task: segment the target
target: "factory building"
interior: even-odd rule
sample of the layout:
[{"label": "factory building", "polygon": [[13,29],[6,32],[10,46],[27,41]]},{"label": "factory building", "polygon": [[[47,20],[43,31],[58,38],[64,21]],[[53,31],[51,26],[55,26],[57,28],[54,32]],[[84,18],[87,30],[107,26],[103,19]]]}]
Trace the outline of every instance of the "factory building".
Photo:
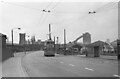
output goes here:
[{"label": "factory building", "polygon": [[[6,46],[6,37],[7,39],[6,35],[0,33],[0,54],[1,58],[0,56],[0,62],[8,57],[5,57],[5,52],[6,48],[5,44]],[[3,55],[4,55],[4,56],[3,57]],[[4,58],[4,59],[3,60],[3,58]]]},{"label": "factory building", "polygon": [[11,49],[6,46],[6,42],[7,36],[3,34],[0,33],[0,54],[1,58],[0,56],[0,62],[3,61],[4,61],[11,57],[12,56],[12,52]]}]

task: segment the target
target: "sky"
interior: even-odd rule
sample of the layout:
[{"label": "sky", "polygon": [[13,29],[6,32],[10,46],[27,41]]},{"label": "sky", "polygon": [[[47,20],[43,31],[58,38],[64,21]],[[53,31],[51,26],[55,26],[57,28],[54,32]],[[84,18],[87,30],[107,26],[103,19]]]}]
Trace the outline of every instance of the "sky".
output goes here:
[{"label": "sky", "polygon": [[[2,0],[0,3],[0,17],[2,17],[0,20],[0,33],[6,34],[9,39],[10,42],[11,40],[11,29],[13,29],[14,27],[14,43],[18,43],[19,41],[19,33],[25,33],[30,36],[29,38],[27,37],[25,38],[28,39],[30,39],[30,37],[34,35],[35,35],[37,41],[39,39],[44,40],[48,39],[48,28],[50,23],[51,25],[52,32],[51,30],[52,36],[52,40],[54,37],[59,37],[59,43],[63,43],[64,38],[63,37],[64,33],[63,33],[65,28],[66,30],[66,42],[73,41],[78,37],[82,35],[83,33],[88,32],[92,35],[91,36],[92,42],[100,40],[102,41],[106,41],[106,39],[110,39],[110,41],[113,41],[117,39],[118,37],[118,11],[117,0],[91,0],[91,2],[87,0],[62,0],[28,0]],[[52,11],[50,13],[44,12],[42,11],[43,9]],[[90,12],[96,11],[96,13],[94,14],[88,14],[89,11],[92,11]],[[15,28],[19,28],[17,27],[19,27],[22,29],[20,30],[15,29]],[[82,38],[78,41],[82,42]]]}]

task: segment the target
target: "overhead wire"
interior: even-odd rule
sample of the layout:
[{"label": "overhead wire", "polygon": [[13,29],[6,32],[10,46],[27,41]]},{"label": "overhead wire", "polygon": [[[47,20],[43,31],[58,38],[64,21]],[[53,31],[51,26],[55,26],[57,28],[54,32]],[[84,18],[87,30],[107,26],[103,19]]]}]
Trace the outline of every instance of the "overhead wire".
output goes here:
[{"label": "overhead wire", "polygon": [[42,9],[39,9],[31,7],[26,6],[13,3],[10,2],[6,2],[2,1],[2,3],[5,3],[15,6],[26,8],[35,10],[42,11]]},{"label": "overhead wire", "polygon": [[[54,7],[49,8],[53,3],[55,1],[53,0],[49,5],[48,3],[48,7],[47,5],[45,9],[47,9],[48,8],[51,14],[52,9],[53,10],[57,5],[58,5],[60,0],[56,2],[56,4],[52,6]],[[50,16],[47,14],[46,15],[43,20],[44,23],[47,18],[48,17]]]},{"label": "overhead wire", "polygon": [[[56,4],[50,9],[52,11],[56,7],[58,6],[58,4],[60,4],[62,2],[62,0],[57,1]],[[60,1],[61,1],[61,2]]]},{"label": "overhead wire", "polygon": [[[40,18],[41,22],[42,21],[42,17],[44,20],[43,16],[44,16],[43,10],[41,9],[39,9],[35,8],[22,5],[16,4],[17,3],[7,2],[1,1],[2,3],[6,3],[11,5],[21,7],[29,9],[38,10],[36,11],[41,11],[42,12]],[[54,0],[53,0],[43,9],[46,9],[50,7]],[[38,26],[40,22],[39,20],[39,23],[37,23]],[[46,18],[46,15],[45,16]]]},{"label": "overhead wire", "polygon": [[[48,8],[49,5],[49,7],[51,8],[49,8],[50,13],[49,11],[50,14],[52,12],[53,14],[52,10],[58,5],[60,0],[58,1],[57,1],[55,5],[51,6],[51,7],[50,6],[49,4],[48,6],[46,7]],[[48,17],[51,15],[46,13],[46,15],[43,20],[44,23],[47,18]],[[53,2],[51,2],[51,5],[52,5]],[[53,0],[53,1],[54,1],[55,0]],[[62,1],[63,0],[61,0],[61,1]]]},{"label": "overhead wire", "polygon": [[[116,6],[116,2],[112,2],[114,3],[110,3],[105,5],[101,7],[96,9],[95,11],[100,12],[98,11],[103,11],[103,9],[104,7],[104,10],[110,8],[112,8]],[[74,24],[75,23],[80,22],[78,21],[82,19],[83,21],[83,17],[84,18],[88,17],[85,15],[81,17],[80,16],[79,20],[75,20],[70,23],[66,25],[64,25],[64,27],[68,27]],[[87,15],[88,15],[88,14],[87,13]]]},{"label": "overhead wire", "polygon": [[[53,3],[54,0],[53,0],[49,3],[48,4],[42,11],[42,9],[39,9],[35,8],[22,5],[21,5],[14,3],[1,1],[2,3],[6,3],[11,5],[21,7],[25,8],[30,9],[41,11],[43,12],[44,9],[47,10],[45,9],[49,9],[49,8]],[[45,13],[42,13],[40,17],[41,23],[44,23],[45,19],[49,16]],[[44,16],[44,14],[45,14],[45,15]],[[39,24],[39,23],[38,22],[38,24]]]},{"label": "overhead wire", "polygon": [[[94,11],[99,12],[103,10],[110,8],[113,8],[116,4],[117,6],[117,2],[109,2],[109,3],[101,7],[96,9],[96,10]],[[75,20],[70,23],[66,25],[63,25],[67,27],[68,26],[72,25],[77,22],[79,22],[79,20]],[[81,17],[78,19],[82,19],[88,16],[85,15]]]},{"label": "overhead wire", "polygon": [[[56,2],[55,1],[55,5],[53,2],[54,5],[50,7],[49,5],[50,9],[49,7],[50,14],[52,12],[53,14],[53,11],[52,10],[58,5],[60,0]],[[43,22],[51,15],[49,14],[48,16],[46,13],[46,16]],[[51,22],[50,23],[51,25]],[[52,21],[52,23],[53,23],[53,22]]]},{"label": "overhead wire", "polygon": [[102,6],[102,7],[96,9],[95,11],[98,12],[105,10],[114,9],[112,8],[117,8],[117,2],[111,2],[107,3],[107,4]]},{"label": "overhead wire", "polygon": [[[48,5],[43,10],[46,10],[47,9],[47,11],[48,11],[49,8],[52,5],[54,0],[52,0],[50,3],[48,3]],[[41,22],[42,24],[41,25],[44,23],[47,17],[49,16],[46,14],[46,12],[44,12],[43,14],[45,13],[46,14],[45,16],[44,15]],[[48,12],[47,12],[48,13]]]},{"label": "overhead wire", "polygon": [[45,10],[49,8],[52,4],[54,1],[55,0],[53,0],[49,3],[48,4],[45,8]]},{"label": "overhead wire", "polygon": [[[42,9],[39,9],[26,6],[13,3],[7,2],[2,1],[2,3],[6,3],[11,5],[21,7],[29,9],[38,10],[36,11],[41,11],[42,12],[40,16],[40,20],[42,19],[43,13]],[[37,27],[39,25],[40,21],[36,24]]]}]

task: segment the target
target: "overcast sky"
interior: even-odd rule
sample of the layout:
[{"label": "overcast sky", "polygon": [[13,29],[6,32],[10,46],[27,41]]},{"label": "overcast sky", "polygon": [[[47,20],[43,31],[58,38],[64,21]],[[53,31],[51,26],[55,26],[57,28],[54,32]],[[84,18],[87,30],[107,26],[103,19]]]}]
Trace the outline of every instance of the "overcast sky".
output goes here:
[{"label": "overcast sky", "polygon": [[[113,1],[117,1],[115,0],[105,0],[94,0],[90,2],[90,0],[88,3],[88,0],[80,0],[78,3],[78,0],[69,0],[71,1],[65,0],[41,0],[28,0],[30,1],[24,0],[19,0],[17,3],[17,0],[2,0],[4,1],[0,2],[0,11],[1,15],[0,16],[2,17],[0,23],[0,32],[7,35],[10,41],[11,41],[11,29],[17,27],[19,27],[23,29],[21,31],[17,30],[14,30],[14,42],[19,42],[19,32],[24,32],[31,36],[34,35],[35,35],[37,40],[38,39],[44,40],[48,38],[48,27],[49,23],[51,24],[52,32],[52,39],[54,36],[58,36],[59,38],[59,42],[62,43],[63,41],[63,32],[65,28],[66,30],[67,42],[75,40],[75,39],[81,35],[86,32],[88,32],[90,33],[92,38],[92,42],[99,40],[104,41],[106,41],[106,39],[110,39],[110,41],[112,41],[118,38],[118,9],[117,2],[110,2]],[[42,11],[40,11],[44,9],[52,11],[50,13],[46,13]],[[88,14],[89,11],[96,11],[96,14]],[[81,42],[83,41],[81,40],[80,40]]]}]

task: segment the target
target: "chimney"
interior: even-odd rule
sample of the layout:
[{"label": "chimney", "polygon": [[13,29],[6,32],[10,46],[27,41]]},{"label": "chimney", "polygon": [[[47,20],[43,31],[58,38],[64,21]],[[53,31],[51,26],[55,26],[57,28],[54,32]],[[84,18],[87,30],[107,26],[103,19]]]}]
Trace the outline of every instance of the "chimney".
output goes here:
[{"label": "chimney", "polygon": [[49,40],[53,40],[51,38],[51,27],[49,23]]},{"label": "chimney", "polygon": [[24,45],[26,41],[25,38],[25,33],[19,33],[19,39],[20,37],[19,41],[19,45]]}]

